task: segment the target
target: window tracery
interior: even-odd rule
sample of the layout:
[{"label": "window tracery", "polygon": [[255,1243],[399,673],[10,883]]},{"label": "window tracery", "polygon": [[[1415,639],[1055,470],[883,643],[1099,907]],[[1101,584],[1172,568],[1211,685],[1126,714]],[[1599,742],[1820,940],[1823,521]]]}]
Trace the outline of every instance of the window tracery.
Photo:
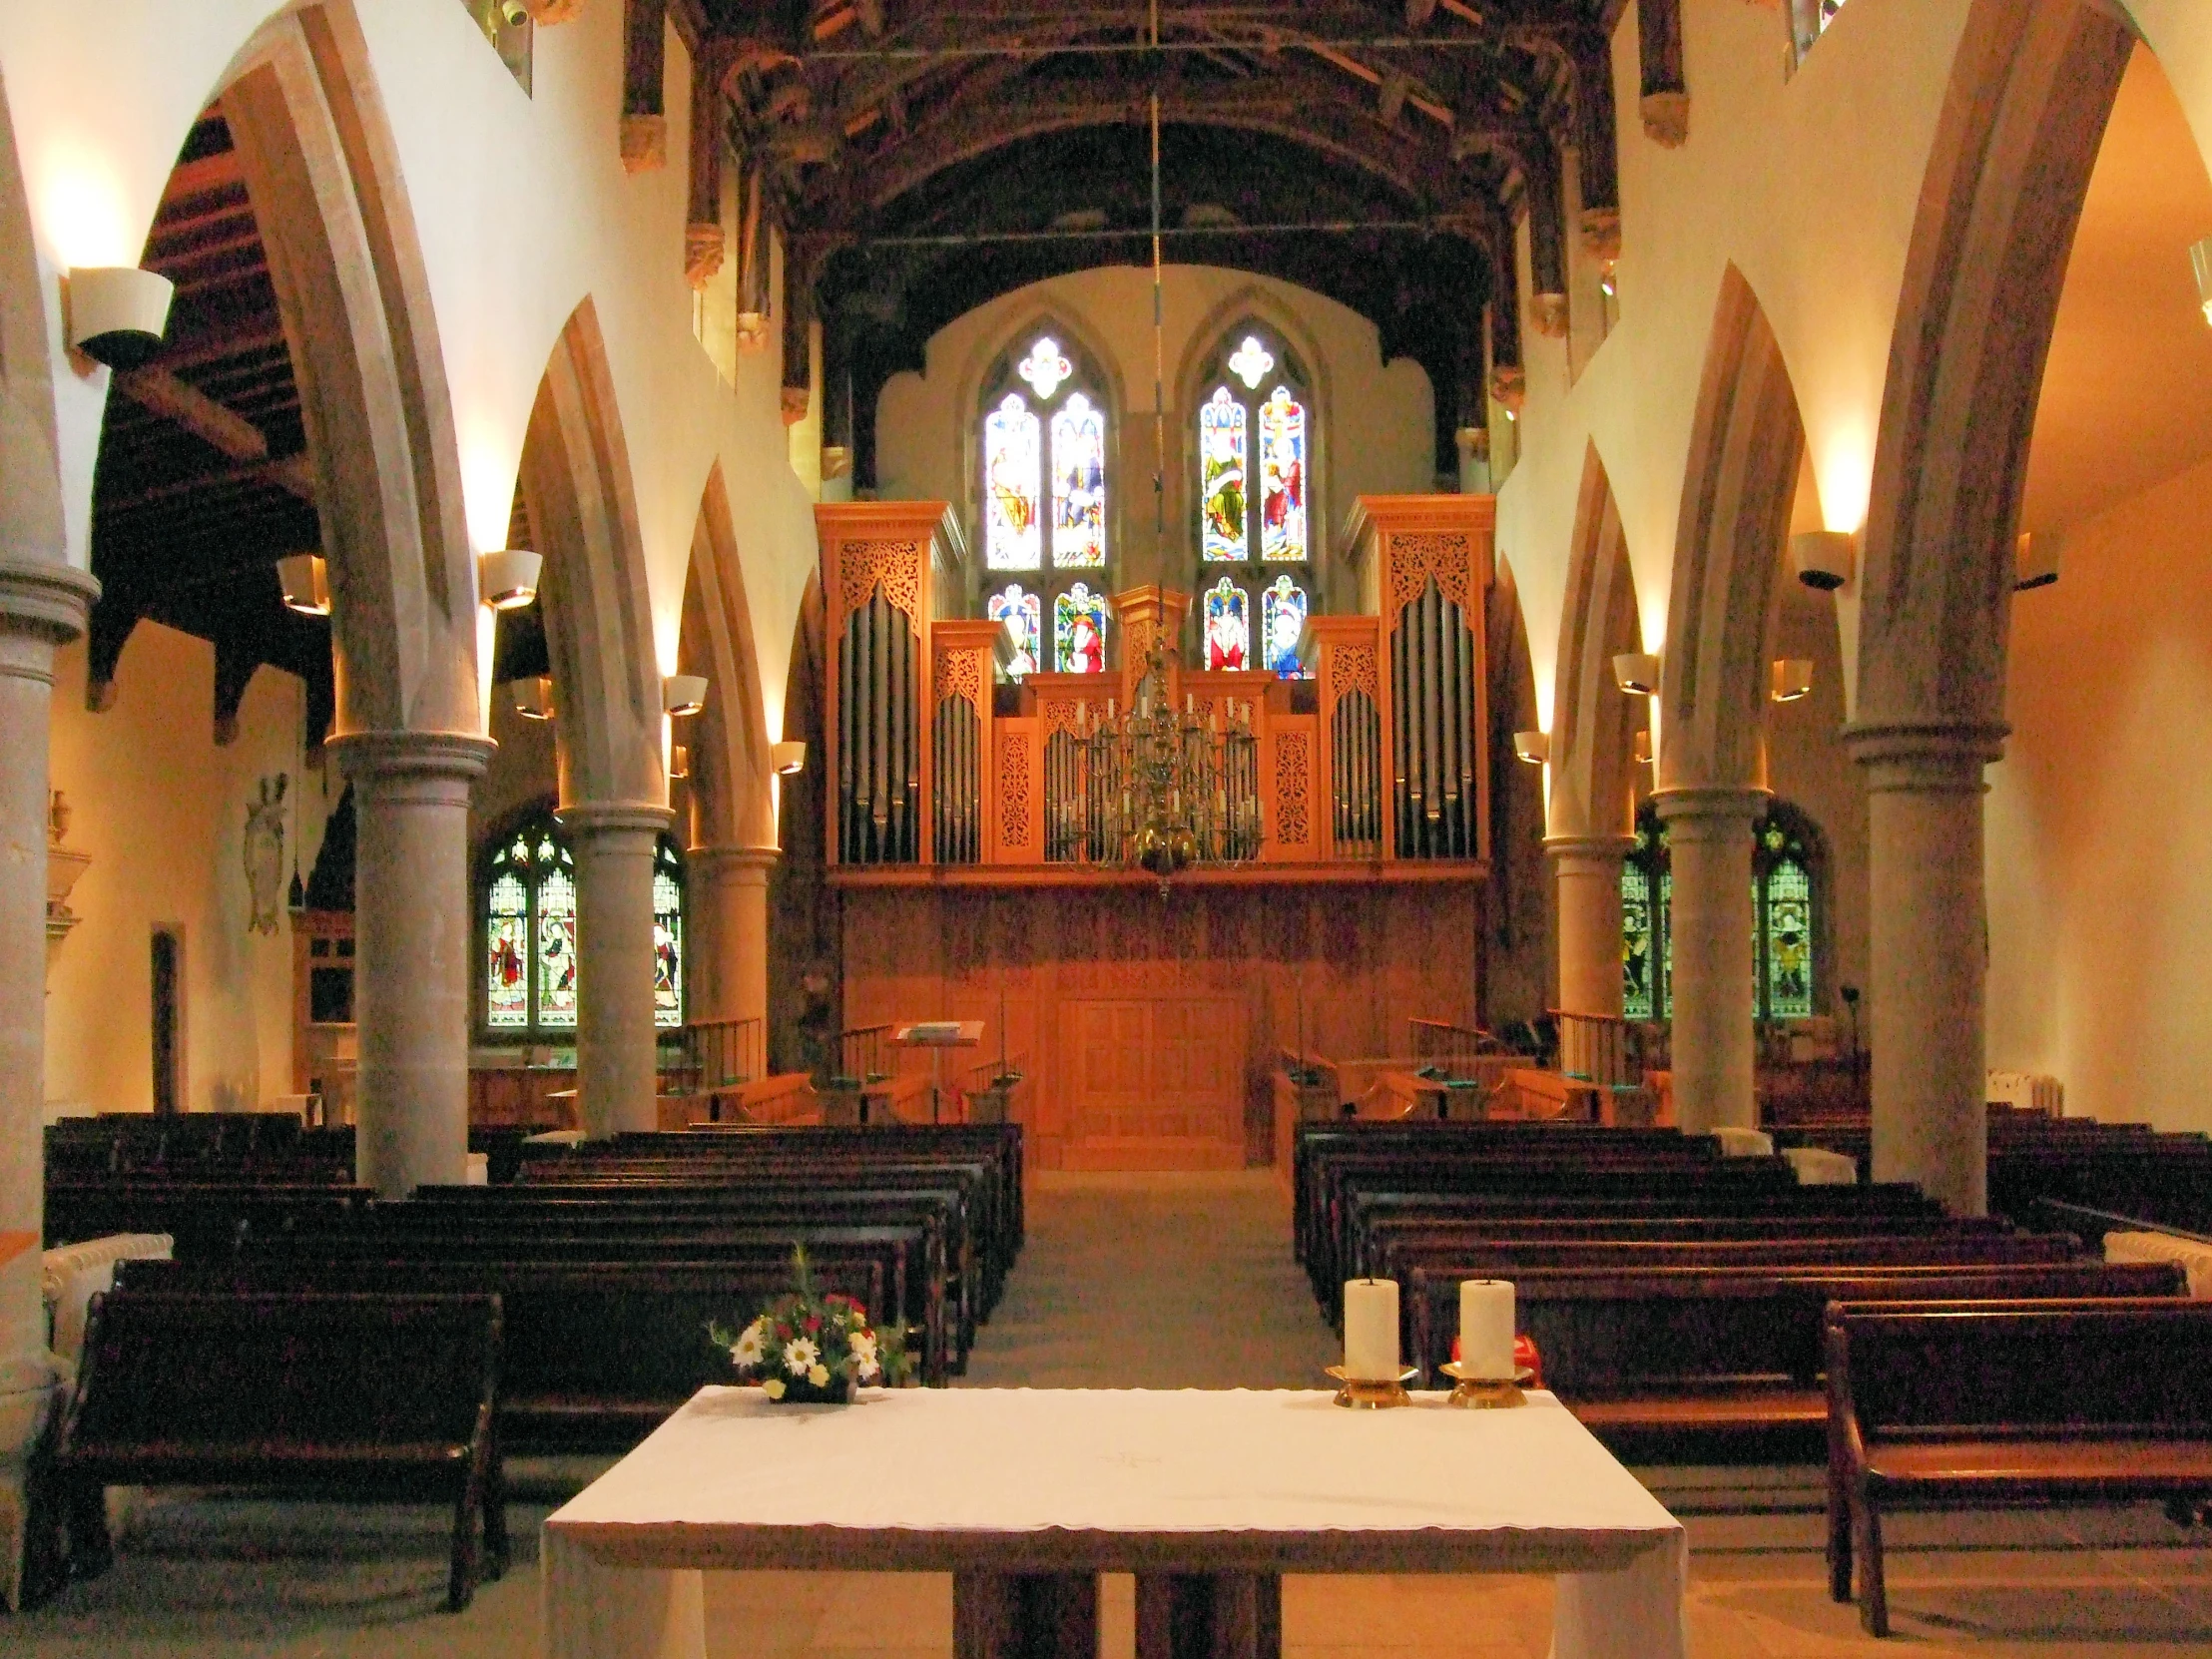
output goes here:
[{"label": "window tracery", "polygon": [[1297,643],[1313,604],[1312,457],[1315,417],[1305,372],[1287,342],[1262,324],[1247,323],[1226,332],[1199,389],[1196,414],[1198,586],[1205,596],[1200,622],[1201,659],[1212,669],[1234,654],[1240,667],[1258,667],[1288,678],[1303,675]]}]

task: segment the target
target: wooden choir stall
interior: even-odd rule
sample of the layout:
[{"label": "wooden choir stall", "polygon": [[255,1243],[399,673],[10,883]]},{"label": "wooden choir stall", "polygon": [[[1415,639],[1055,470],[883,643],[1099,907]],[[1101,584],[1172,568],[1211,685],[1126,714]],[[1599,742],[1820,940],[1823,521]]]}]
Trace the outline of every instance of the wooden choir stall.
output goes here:
[{"label": "wooden choir stall", "polygon": [[[818,507],[826,603],[825,772],[828,880],[840,894],[844,1023],[983,1020],[984,1050],[1024,1056],[1029,1155],[1043,1169],[1205,1169],[1265,1161],[1272,1063],[1283,1048],[1380,1054],[1411,1015],[1472,1025],[1489,828],[1484,601],[1493,566],[1494,500],[1475,496],[1362,497],[1339,552],[1357,576],[1362,613],[1311,616],[1300,652],[1307,676],[1194,671],[1183,663],[1189,596],[1152,585],[1114,594],[1103,672],[1005,674],[1005,628],[958,615],[973,591],[943,502],[866,502]],[[1140,749],[1116,736],[1140,727],[1167,733],[1165,753],[1208,758],[1209,803],[1159,797],[1196,824],[1168,879],[1138,864],[1155,857]]]}]

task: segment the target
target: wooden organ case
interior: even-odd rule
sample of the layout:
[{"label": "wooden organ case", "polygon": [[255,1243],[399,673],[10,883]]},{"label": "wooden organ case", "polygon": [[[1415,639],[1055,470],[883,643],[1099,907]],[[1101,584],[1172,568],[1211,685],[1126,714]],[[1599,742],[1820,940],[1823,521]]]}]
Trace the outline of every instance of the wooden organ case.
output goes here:
[{"label": "wooden organ case", "polygon": [[1309,680],[1183,669],[1169,651],[1168,695],[1200,720],[1248,708],[1257,759],[1256,789],[1264,837],[1256,859],[1191,866],[1167,884],[1111,861],[1086,824],[1079,734],[1112,699],[1129,709],[1147,646],[1181,640],[1190,598],[1155,586],[1113,595],[1114,667],[1099,675],[1032,673],[1016,688],[998,688],[999,625],[942,616],[965,586],[949,512],[938,502],[830,504],[817,508],[826,596],[827,878],[840,894],[842,995],[847,1026],[939,1019],[983,1020],[983,1057],[1009,1056],[1025,1073],[1030,1154],[1039,1168],[1232,1168],[1267,1157],[1270,1074],[1285,1047],[1348,1057],[1396,1052],[1410,1016],[1472,1024],[1489,826],[1484,598],[1493,564],[1494,502],[1486,496],[1362,497],[1338,552],[1356,571],[1366,612],[1308,621]]}]

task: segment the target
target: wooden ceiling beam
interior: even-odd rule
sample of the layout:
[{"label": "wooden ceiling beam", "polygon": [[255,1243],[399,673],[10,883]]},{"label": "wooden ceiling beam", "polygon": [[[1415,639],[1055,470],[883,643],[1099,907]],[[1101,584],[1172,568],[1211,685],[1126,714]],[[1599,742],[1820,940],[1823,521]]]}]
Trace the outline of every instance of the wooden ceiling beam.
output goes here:
[{"label": "wooden ceiling beam", "polygon": [[151,412],[192,433],[234,461],[257,462],[268,460],[268,443],[261,430],[163,367],[151,367],[115,374],[112,387]]}]

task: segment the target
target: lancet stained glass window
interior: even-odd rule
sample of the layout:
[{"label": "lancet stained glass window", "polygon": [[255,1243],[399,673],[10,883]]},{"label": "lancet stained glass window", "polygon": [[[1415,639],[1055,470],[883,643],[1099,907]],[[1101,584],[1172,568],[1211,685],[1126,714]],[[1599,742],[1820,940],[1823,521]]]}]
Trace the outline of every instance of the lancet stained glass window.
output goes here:
[{"label": "lancet stained glass window", "polygon": [[1105,563],[1105,426],[1103,413],[1080,392],[1071,394],[1052,420],[1053,494],[1053,561],[1056,568],[1094,568]]},{"label": "lancet stained glass window", "polygon": [[1262,593],[1262,668],[1283,678],[1303,678],[1306,673],[1299,656],[1300,643],[1309,611],[1308,597],[1288,573],[1282,573]]},{"label": "lancet stained glass window", "polygon": [[986,614],[989,620],[1001,623],[1008,637],[1007,676],[1017,681],[1039,670],[1042,664],[1041,645],[1042,606],[1040,596],[1024,590],[1018,582],[989,597],[986,603]]},{"label": "lancet stained glass window", "polygon": [[1103,673],[1105,665],[1105,636],[1107,625],[1107,602],[1104,593],[1094,594],[1080,581],[1058,596],[1055,605],[1055,669],[1062,673]]},{"label": "lancet stained glass window", "polygon": [[1227,386],[1218,387],[1201,410],[1200,433],[1204,558],[1213,562],[1245,562],[1247,552],[1246,464],[1247,458],[1247,414],[1243,405],[1233,399]]},{"label": "lancet stained glass window", "polygon": [[1285,385],[1278,384],[1260,410],[1262,499],[1261,504],[1262,558],[1268,562],[1303,562],[1309,557],[1306,497],[1306,410]]},{"label": "lancet stained glass window", "polygon": [[[1754,1018],[1761,1020],[1807,1019],[1818,1013],[1818,830],[1800,811],[1778,800],[1755,826],[1750,880],[1753,922]],[[1624,1014],[1631,1019],[1672,1018],[1672,878],[1666,833],[1648,803],[1638,815],[1636,842],[1622,873]]]},{"label": "lancet stained glass window", "polygon": [[1200,558],[1203,564],[1311,564],[1313,557],[1312,451],[1315,435],[1314,415],[1304,371],[1287,343],[1264,325],[1249,323],[1226,331],[1200,389],[1197,419]]},{"label": "lancet stained glass window", "polygon": [[[551,812],[537,813],[499,838],[480,861],[478,912],[481,946],[482,1023],[490,1033],[516,1040],[572,1039],[580,1011],[580,927],[575,858],[565,833]],[[661,837],[654,865],[654,968],[656,1025],[673,1029],[685,1022],[683,858],[672,837]]]},{"label": "lancet stained glass window", "polygon": [[1040,422],[1019,392],[1010,392],[985,418],[983,435],[986,508],[986,563],[991,569],[1034,570],[1041,566],[1040,482],[1041,453]]},{"label": "lancet stained glass window", "polygon": [[1205,665],[1208,671],[1243,670],[1249,666],[1250,644],[1248,596],[1231,578],[1224,576],[1204,597]]}]

